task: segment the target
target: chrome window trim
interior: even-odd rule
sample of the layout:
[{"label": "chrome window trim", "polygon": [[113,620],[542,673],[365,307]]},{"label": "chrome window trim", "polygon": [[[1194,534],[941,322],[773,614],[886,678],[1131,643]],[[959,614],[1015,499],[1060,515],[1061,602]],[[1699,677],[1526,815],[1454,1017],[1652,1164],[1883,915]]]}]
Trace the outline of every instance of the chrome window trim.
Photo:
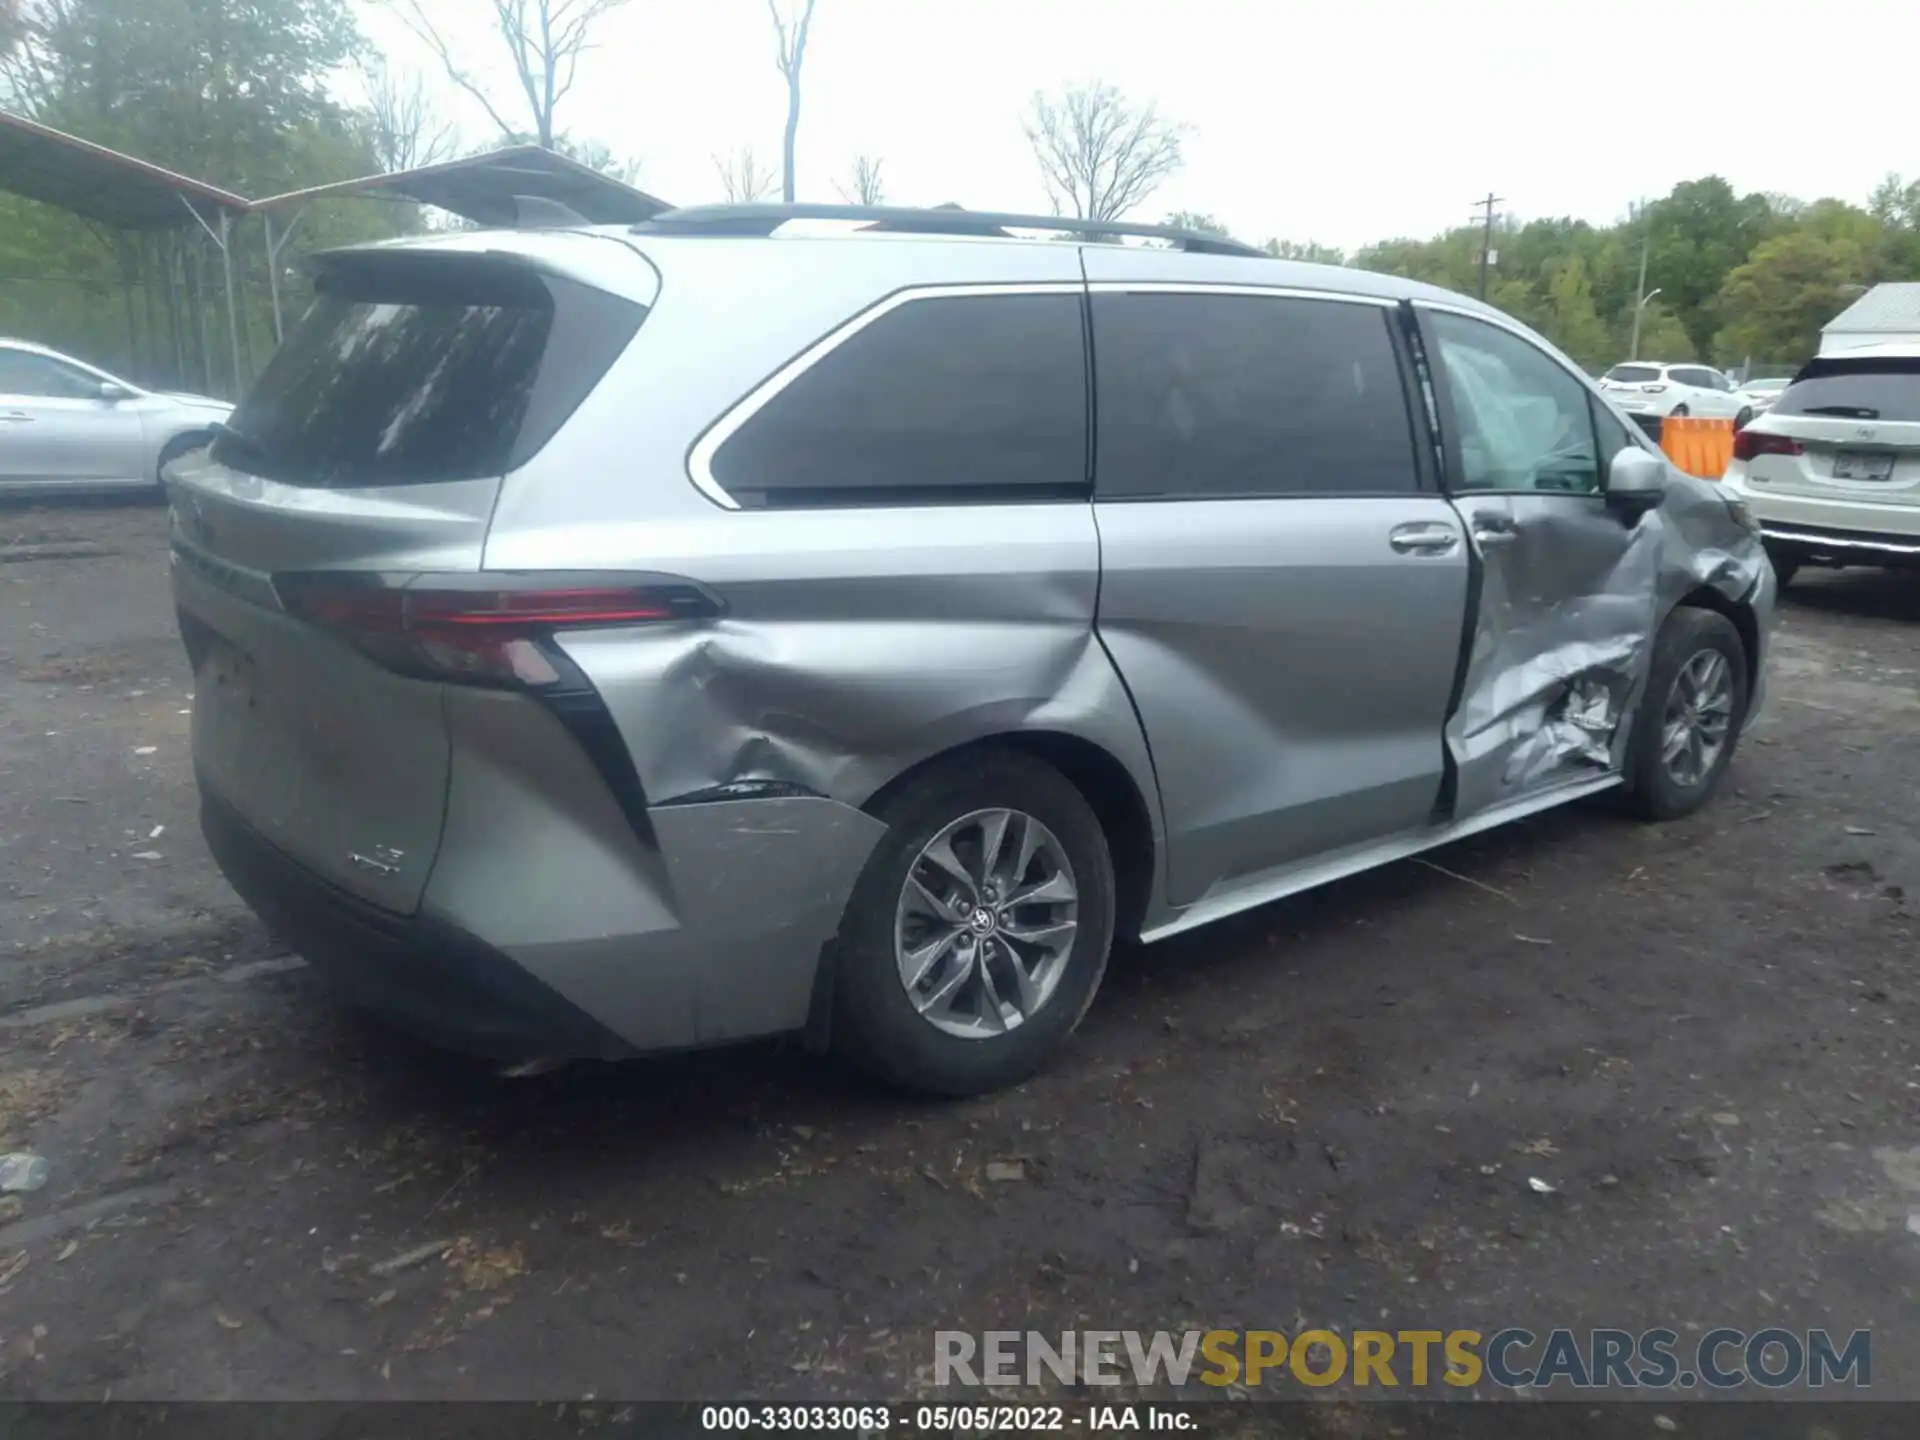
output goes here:
[{"label": "chrome window trim", "polygon": [[1317,300],[1372,306],[1390,311],[1401,302],[1396,298],[1350,292],[1292,287],[1254,285],[1243,283],[1096,281],[1086,287],[1090,294],[1193,294]]},{"label": "chrome window trim", "polygon": [[701,494],[722,508],[738,512],[744,507],[718,483],[711,466],[719,449],[753,417],[799,377],[875,321],[913,302],[930,299],[979,298],[1025,295],[1084,295],[1087,286],[1079,280],[1029,283],[921,285],[898,290],[841,323],[766,378],[722,414],[693,445],[688,456],[688,476]]}]

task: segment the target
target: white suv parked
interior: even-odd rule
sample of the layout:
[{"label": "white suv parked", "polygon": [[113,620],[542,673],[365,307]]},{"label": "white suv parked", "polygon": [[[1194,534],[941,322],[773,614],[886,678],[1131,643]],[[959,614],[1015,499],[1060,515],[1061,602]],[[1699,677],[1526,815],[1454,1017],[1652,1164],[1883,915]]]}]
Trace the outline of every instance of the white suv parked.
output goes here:
[{"label": "white suv parked", "polygon": [[1785,584],[1802,565],[1920,566],[1920,349],[1908,344],[1813,359],[1766,412],[1734,437],[1732,460],[1721,487],[1730,497],[1742,501],[1758,523],[1780,583]]},{"label": "white suv parked", "polygon": [[1652,362],[1630,362],[1614,366],[1600,379],[1599,386],[1620,408],[1638,419],[1675,417],[1728,418],[1743,426],[1753,415],[1752,404],[1723,373],[1706,366]]}]

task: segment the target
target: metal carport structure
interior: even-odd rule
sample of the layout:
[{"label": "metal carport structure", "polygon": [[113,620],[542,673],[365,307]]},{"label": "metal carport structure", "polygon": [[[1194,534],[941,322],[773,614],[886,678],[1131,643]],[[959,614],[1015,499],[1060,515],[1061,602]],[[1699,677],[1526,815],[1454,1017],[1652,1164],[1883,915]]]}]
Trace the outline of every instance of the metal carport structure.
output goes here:
[{"label": "metal carport structure", "polygon": [[[125,235],[143,235],[197,224],[221,254],[235,388],[241,383],[242,365],[231,245],[233,221],[253,208],[243,197],[11,113],[0,111],[0,189],[74,214]],[[175,275],[169,262],[167,275],[168,297],[177,362],[182,364]],[[127,294],[129,328],[134,329],[131,284]],[[202,309],[203,353],[205,314]]]},{"label": "metal carport structure", "polygon": [[[529,222],[529,211],[541,205],[555,207],[588,224],[637,224],[675,207],[668,203],[587,165],[535,145],[521,145],[447,162],[316,186],[251,202],[265,222],[269,277],[276,337],[282,332],[279,256],[309,204],[318,200],[352,198],[429,205],[486,227],[511,227]],[[289,215],[276,233],[275,214]]]}]

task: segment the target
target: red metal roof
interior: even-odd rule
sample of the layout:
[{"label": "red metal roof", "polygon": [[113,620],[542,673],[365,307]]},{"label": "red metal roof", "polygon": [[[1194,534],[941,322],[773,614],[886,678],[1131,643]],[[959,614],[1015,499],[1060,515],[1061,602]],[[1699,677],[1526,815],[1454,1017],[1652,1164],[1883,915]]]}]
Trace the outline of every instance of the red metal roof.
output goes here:
[{"label": "red metal roof", "polygon": [[193,225],[194,218],[183,201],[189,202],[205,221],[212,221],[217,212],[246,213],[251,203],[243,197],[8,112],[0,111],[0,190],[16,194],[119,228],[136,229]]}]

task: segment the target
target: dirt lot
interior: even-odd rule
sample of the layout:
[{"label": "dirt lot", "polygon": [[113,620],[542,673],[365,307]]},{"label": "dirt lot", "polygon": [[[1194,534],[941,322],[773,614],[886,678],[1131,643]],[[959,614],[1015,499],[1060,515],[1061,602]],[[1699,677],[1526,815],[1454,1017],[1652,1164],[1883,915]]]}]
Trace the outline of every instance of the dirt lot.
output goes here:
[{"label": "dirt lot", "polygon": [[237,906],[199,841],[186,741],[189,677],[172,628],[158,508],[0,509],[0,541],[43,557],[0,563],[0,1151],[31,1146],[51,1163],[47,1187],[0,1203],[0,1396],[100,1398],[904,1396],[924,1389],[934,1328],[1433,1326],[1875,1327],[1874,1391],[1920,1398],[1920,1217],[1914,906],[1920,903],[1920,584],[1864,572],[1806,577],[1785,606],[1771,713],[1749,737],[1720,802],[1687,823],[1645,829],[1598,805],[1556,813],[1149,950],[1122,953],[1082,1033],[1051,1071],[1017,1092],[959,1106],[906,1103],[784,1045],[511,1081],[418,1047],[339,1007]]}]

